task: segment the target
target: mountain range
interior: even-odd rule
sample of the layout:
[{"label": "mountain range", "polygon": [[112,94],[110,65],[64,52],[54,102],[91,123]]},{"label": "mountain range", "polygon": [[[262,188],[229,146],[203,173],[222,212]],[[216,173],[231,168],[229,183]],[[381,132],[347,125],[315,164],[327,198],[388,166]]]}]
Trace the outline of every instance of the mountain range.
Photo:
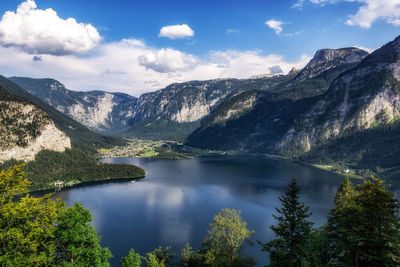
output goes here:
[{"label": "mountain range", "polygon": [[85,126],[98,133],[156,139],[170,139],[183,141],[189,146],[211,149],[241,151],[247,153],[275,154],[289,158],[321,163],[338,162],[357,168],[370,168],[386,170],[393,170],[400,165],[400,150],[396,148],[399,143],[400,89],[400,37],[370,53],[355,47],[318,50],[308,64],[301,70],[293,70],[285,75],[259,75],[246,79],[222,79],[176,83],[154,92],[143,94],[137,98],[126,94],[97,91],[81,92],[69,90],[58,81],[51,79],[35,79],[23,77],[0,78],[0,84],[7,88],[13,88],[12,92],[36,103],[49,114],[57,126],[69,136],[80,136],[73,133],[80,129],[88,139],[94,138],[100,142],[108,137],[90,132]]}]

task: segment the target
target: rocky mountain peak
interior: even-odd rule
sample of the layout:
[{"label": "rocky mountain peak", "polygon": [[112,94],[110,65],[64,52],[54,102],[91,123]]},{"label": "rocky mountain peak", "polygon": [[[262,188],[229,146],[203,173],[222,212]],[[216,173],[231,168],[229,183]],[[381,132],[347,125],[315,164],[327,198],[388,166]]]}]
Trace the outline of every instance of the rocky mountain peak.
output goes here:
[{"label": "rocky mountain peak", "polygon": [[297,74],[300,70],[295,67],[294,67],[289,71],[288,75],[292,75]]},{"label": "rocky mountain peak", "polygon": [[304,69],[302,69],[295,79],[298,80],[302,80],[314,77],[327,70],[345,64],[349,64],[361,62],[369,53],[361,49],[353,47],[348,48],[332,49],[322,49],[317,51],[314,56],[306,66]]}]

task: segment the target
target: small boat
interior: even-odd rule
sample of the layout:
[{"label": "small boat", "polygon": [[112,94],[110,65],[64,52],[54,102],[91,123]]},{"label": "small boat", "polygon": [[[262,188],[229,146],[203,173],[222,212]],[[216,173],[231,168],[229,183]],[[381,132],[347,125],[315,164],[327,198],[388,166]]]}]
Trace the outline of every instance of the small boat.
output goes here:
[{"label": "small boat", "polygon": [[135,183],[137,181],[133,180],[132,179],[131,183]]}]

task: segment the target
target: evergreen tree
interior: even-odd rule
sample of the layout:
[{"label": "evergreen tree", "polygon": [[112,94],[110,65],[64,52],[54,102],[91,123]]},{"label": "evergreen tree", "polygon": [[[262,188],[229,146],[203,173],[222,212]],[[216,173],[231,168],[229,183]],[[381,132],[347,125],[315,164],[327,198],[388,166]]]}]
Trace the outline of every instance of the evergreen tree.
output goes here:
[{"label": "evergreen tree", "polygon": [[293,178],[289,185],[287,190],[284,195],[279,198],[282,204],[282,208],[276,208],[277,213],[279,213],[279,216],[273,215],[274,219],[278,221],[278,225],[269,227],[274,231],[276,237],[267,243],[259,242],[262,246],[262,250],[270,253],[270,262],[269,266],[285,266],[289,267],[302,266],[305,264],[310,264],[310,258],[308,245],[311,239],[312,227],[313,223],[307,219],[311,216],[309,209],[304,203],[299,201],[299,197],[298,195],[300,190],[295,179]]},{"label": "evergreen tree", "polygon": [[189,267],[191,262],[192,256],[193,253],[192,248],[189,243],[186,243],[185,247],[183,248],[181,252],[180,265],[182,267]]},{"label": "evergreen tree", "polygon": [[358,208],[355,203],[356,190],[348,177],[346,177],[341,184],[335,197],[334,202],[334,206],[328,216],[328,222],[326,227],[328,234],[327,245],[329,258],[332,263],[340,265],[342,264],[352,266],[354,262],[354,258],[357,253],[357,246],[358,240],[356,232],[360,232],[356,228],[360,227],[357,216],[359,212]]},{"label": "evergreen tree", "polygon": [[121,263],[121,267],[140,267],[141,265],[141,257],[139,253],[135,253],[134,249],[131,249],[128,254],[128,255],[122,258],[120,262]]},{"label": "evergreen tree", "polygon": [[399,208],[399,204],[382,180],[373,177],[365,181],[355,189],[347,178],[342,184],[335,199],[335,206],[330,213],[328,221],[329,240],[329,244],[333,252],[331,260],[339,265],[354,266],[400,266],[400,223],[397,214]]},{"label": "evergreen tree", "polygon": [[97,235],[95,228],[89,224],[92,220],[92,216],[89,210],[85,208],[79,203],[75,203],[72,207],[65,209],[65,211],[61,213],[57,220],[57,226],[55,231],[55,235],[57,246],[57,264],[60,265],[95,266],[109,266],[108,259],[112,257],[112,255],[108,248],[104,248],[100,246],[100,239]]},{"label": "evergreen tree", "polygon": [[151,252],[146,254],[148,256],[145,258],[146,262],[146,266],[151,266],[168,267],[173,266],[173,259],[175,255],[175,253],[171,253],[170,251],[170,247],[168,245],[165,249],[160,246],[159,248],[155,249]]}]

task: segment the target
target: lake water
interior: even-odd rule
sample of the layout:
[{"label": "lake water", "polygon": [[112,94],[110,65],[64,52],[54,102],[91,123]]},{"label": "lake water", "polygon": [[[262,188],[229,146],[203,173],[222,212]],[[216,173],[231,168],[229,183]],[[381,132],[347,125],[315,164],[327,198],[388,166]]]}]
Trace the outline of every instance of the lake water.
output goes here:
[{"label": "lake water", "polygon": [[[292,176],[297,178],[301,188],[301,200],[311,207],[313,221],[318,226],[325,222],[327,213],[332,206],[333,198],[343,177],[308,166],[288,162],[257,157],[217,156],[213,157],[195,158],[188,160],[162,160],[138,158],[122,158],[104,159],[103,162],[135,164],[145,169],[147,174],[146,178],[133,182],[112,182],[78,187],[59,192],[55,195],[66,201],[68,206],[78,201],[91,210],[94,217],[93,224],[102,238],[102,245],[109,247],[114,255],[111,261],[113,266],[119,266],[119,261],[131,248],[143,255],[159,246],[171,246],[173,251],[179,252],[188,240],[193,247],[197,248],[205,236],[212,218],[223,208],[233,208],[242,210],[242,216],[248,224],[248,228],[255,231],[254,240],[266,241],[272,238],[273,234],[269,227],[274,221],[272,215],[280,204],[278,198],[284,191]],[[246,247],[246,252],[257,260],[259,267],[264,265],[268,255],[260,250],[260,246]]]}]

